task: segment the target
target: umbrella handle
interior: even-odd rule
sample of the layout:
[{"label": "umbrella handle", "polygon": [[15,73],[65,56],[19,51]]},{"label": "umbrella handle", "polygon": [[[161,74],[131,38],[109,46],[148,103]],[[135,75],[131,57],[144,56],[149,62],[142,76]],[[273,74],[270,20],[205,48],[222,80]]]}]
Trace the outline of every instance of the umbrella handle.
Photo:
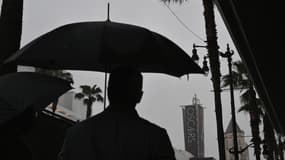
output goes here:
[{"label": "umbrella handle", "polygon": [[105,71],[105,78],[104,91],[104,111],[106,108],[106,98],[107,84],[107,71]]},{"label": "umbrella handle", "polygon": [[[107,66],[106,64],[105,77],[104,92],[104,111],[106,108],[106,99],[107,85]],[[110,4],[108,1],[107,8],[107,22],[110,22]]]}]

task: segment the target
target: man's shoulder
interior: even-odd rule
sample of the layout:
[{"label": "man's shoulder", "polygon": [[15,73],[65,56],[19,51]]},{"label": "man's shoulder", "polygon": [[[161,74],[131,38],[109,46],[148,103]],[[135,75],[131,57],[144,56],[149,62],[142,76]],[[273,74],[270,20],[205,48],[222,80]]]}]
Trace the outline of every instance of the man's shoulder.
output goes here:
[{"label": "man's shoulder", "polygon": [[96,123],[100,124],[99,120],[100,122],[101,113],[88,119],[84,120],[80,122],[79,122],[73,126],[69,128],[70,133],[71,132],[75,132],[79,131],[81,132],[85,130],[88,130],[93,128],[95,124]]},{"label": "man's shoulder", "polygon": [[152,122],[150,122],[150,121],[140,117],[139,119],[141,124],[147,128],[152,130],[161,131],[165,131],[165,129],[158,125]]}]

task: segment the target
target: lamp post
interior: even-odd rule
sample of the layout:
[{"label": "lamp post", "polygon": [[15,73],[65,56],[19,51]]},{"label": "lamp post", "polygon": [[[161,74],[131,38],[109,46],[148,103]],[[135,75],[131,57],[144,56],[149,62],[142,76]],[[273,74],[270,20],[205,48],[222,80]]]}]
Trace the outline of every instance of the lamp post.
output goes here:
[{"label": "lamp post", "polygon": [[[233,146],[234,151],[230,153],[232,153],[234,154],[235,160],[239,160],[238,142],[237,137],[236,120],[235,109],[234,96],[234,92],[232,76],[232,58],[231,58],[234,53],[229,47],[229,44],[227,44],[227,49],[225,53],[221,52],[219,52],[221,57],[226,58],[227,58],[228,62],[229,73],[230,77],[230,89],[231,107],[232,120],[233,136],[233,140],[234,148]],[[199,59],[199,57],[197,53],[197,49],[195,48],[207,48],[207,46],[202,46],[193,44],[193,48],[192,53],[193,54],[191,58],[197,63],[198,63]],[[202,69],[206,74],[209,72],[209,68],[207,65],[208,62],[207,61],[208,56],[204,56],[203,65]]]},{"label": "lamp post", "polygon": [[201,46],[193,44],[193,51],[192,49],[193,54],[192,59],[197,62],[198,62],[199,58],[196,47],[197,48],[207,48],[208,52],[207,56],[204,56],[203,65],[202,69],[203,69],[207,76],[210,70],[208,66],[207,67],[208,63],[207,58],[209,58],[212,78],[211,80],[212,80],[214,91],[216,120],[217,126],[218,145],[219,149],[219,159],[221,160],[225,160],[225,148],[224,133],[223,124],[222,107],[221,98],[220,77],[220,69],[219,56],[218,47],[215,40],[214,41],[210,41],[212,42],[207,41],[207,46]]},{"label": "lamp post", "polygon": [[[250,147],[254,146],[254,143],[251,143],[249,144],[243,148],[242,148],[236,152],[239,154],[241,154],[242,153]],[[229,152],[233,154],[235,153],[235,152],[232,147],[231,149],[230,147]]]},{"label": "lamp post", "polygon": [[[193,44],[192,54],[191,58],[194,62],[198,64],[199,60],[200,59],[198,55],[196,47],[197,48],[207,48],[207,46],[205,46],[197,45]],[[210,70],[208,66],[208,60],[207,62],[208,55],[207,55],[203,57],[203,64],[202,69],[205,73],[207,76]]]},{"label": "lamp post", "polygon": [[238,149],[237,131],[236,122],[235,108],[234,97],[233,79],[232,76],[232,58],[231,58],[234,53],[229,47],[229,44],[227,44],[227,49],[225,53],[220,52],[221,57],[226,58],[227,58],[228,62],[228,66],[230,79],[230,90],[231,108],[232,121],[233,135],[234,152],[234,156],[236,160],[239,160]]}]

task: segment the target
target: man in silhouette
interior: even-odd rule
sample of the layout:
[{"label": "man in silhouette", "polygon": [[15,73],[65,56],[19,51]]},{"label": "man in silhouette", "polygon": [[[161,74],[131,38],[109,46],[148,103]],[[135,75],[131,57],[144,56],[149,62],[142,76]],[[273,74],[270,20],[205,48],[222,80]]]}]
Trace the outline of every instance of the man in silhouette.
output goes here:
[{"label": "man in silhouette", "polygon": [[169,138],[165,129],[161,128],[154,124],[140,117],[135,109],[137,103],[139,103],[143,95],[142,86],[142,74],[134,69],[127,67],[122,67],[113,71],[110,75],[108,86],[108,96],[110,104],[105,111],[97,115],[74,126],[68,132],[60,156],[64,160],[144,160],[175,160],[174,152]]},{"label": "man in silhouette", "polygon": [[32,129],[35,118],[35,113],[32,107],[28,107],[27,109],[23,111],[24,112],[20,114],[7,121],[6,120],[4,124],[0,124],[0,159],[7,160],[16,160],[23,159],[32,160],[33,158],[33,154],[31,148],[28,147],[28,144],[26,140],[25,142],[25,137],[28,132]]}]

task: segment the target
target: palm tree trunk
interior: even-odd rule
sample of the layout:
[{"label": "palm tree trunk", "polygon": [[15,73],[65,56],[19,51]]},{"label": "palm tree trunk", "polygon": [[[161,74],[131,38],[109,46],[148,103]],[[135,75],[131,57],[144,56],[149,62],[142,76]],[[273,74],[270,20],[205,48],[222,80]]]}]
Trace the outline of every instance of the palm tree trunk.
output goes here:
[{"label": "palm tree trunk", "polygon": [[215,100],[215,109],[216,113],[217,131],[218,138],[219,152],[219,159],[221,160],[225,160],[225,150],[224,133],[222,115],[221,90],[220,92],[220,67],[219,56],[217,40],[217,33],[216,29],[214,13],[213,2],[212,0],[203,0],[204,12],[204,16],[206,25],[207,47],[209,55],[210,61],[210,65],[212,76],[214,90]]},{"label": "palm tree trunk", "polygon": [[263,117],[264,134],[263,153],[266,153],[268,156],[268,160],[274,160],[274,154],[276,150],[276,142],[273,129],[270,123],[270,121],[268,117],[266,116],[269,116],[265,114]]},{"label": "palm tree trunk", "polygon": [[[0,21],[0,52],[0,65],[9,56],[20,48],[21,37],[22,31],[22,27],[23,5],[23,0],[3,0],[2,3],[2,7]],[[8,66],[1,66],[0,73],[1,74],[7,73],[10,72],[14,72],[17,70],[16,65],[10,65]]]},{"label": "palm tree trunk", "polygon": [[278,138],[278,148],[280,160],[284,160],[284,154],[283,150],[284,146],[283,148],[283,143],[281,139],[281,135],[279,135]]},{"label": "palm tree trunk", "polygon": [[92,103],[90,104],[89,102],[87,106],[86,119],[87,119],[91,117],[92,111]]},{"label": "palm tree trunk", "polygon": [[249,102],[251,107],[252,107],[251,111],[249,111],[250,117],[250,121],[252,136],[253,136],[252,141],[254,144],[254,151],[256,159],[256,160],[260,160],[261,150],[260,146],[261,142],[261,139],[259,135],[259,125],[261,120],[260,119],[260,115],[257,103],[256,97],[256,93],[253,87],[253,85],[250,85],[249,90],[250,98],[250,102]]},{"label": "palm tree trunk", "polygon": [[261,149],[260,147],[261,139],[259,135],[259,125],[260,121],[258,115],[254,112],[250,111],[250,121],[252,136],[253,136],[252,141],[254,144],[254,152],[256,159],[256,160],[260,160]]}]

